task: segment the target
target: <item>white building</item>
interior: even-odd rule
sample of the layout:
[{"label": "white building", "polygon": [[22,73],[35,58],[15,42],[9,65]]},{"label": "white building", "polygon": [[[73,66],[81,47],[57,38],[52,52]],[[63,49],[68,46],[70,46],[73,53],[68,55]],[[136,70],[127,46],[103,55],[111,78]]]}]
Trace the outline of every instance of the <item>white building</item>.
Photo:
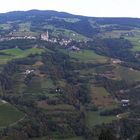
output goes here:
[{"label": "white building", "polygon": [[34,70],[26,70],[25,73],[26,75],[30,74],[34,72]]},{"label": "white building", "polygon": [[41,40],[48,41],[49,41],[49,35],[48,31],[42,34],[41,35]]},{"label": "white building", "polygon": [[124,99],[121,100],[122,106],[128,106],[130,102],[130,100]]}]

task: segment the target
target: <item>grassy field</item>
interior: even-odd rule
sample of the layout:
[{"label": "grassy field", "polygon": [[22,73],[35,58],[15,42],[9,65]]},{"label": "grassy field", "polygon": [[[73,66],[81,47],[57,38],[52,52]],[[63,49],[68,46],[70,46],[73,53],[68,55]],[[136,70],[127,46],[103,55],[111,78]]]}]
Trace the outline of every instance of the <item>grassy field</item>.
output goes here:
[{"label": "grassy field", "polygon": [[[129,40],[133,45],[132,51],[137,52],[135,51],[140,51],[140,30],[138,29],[134,29],[136,30],[119,30],[111,31],[99,34],[101,36],[104,38],[119,38],[123,35],[121,34],[125,34],[123,36],[124,38]],[[127,35],[128,33],[132,33],[132,35]]]},{"label": "grassy field", "polygon": [[140,51],[140,30],[139,29],[133,30],[133,36],[124,37],[129,40],[133,45],[132,51],[137,52],[135,51]]},{"label": "grassy field", "polygon": [[127,37],[128,41],[129,39],[133,45],[132,51],[137,52],[135,51],[140,51],[140,35],[136,35],[138,36],[131,37]]},{"label": "grassy field", "polygon": [[12,36],[36,36],[40,34],[36,32],[33,32],[30,30],[31,24],[30,22],[24,22],[26,23],[22,23],[18,24],[18,28],[19,27],[17,31],[13,31],[12,34]]},{"label": "grassy field", "polygon": [[115,102],[110,95],[105,89],[106,88],[100,87],[98,87],[91,85],[91,94],[93,102],[96,106],[101,107],[107,107],[105,108],[109,107],[110,109],[110,107],[115,105],[116,103]]},{"label": "grassy field", "polygon": [[116,79],[121,80],[119,79],[123,79],[128,82],[131,83],[135,81],[140,81],[140,71],[134,70],[133,69],[121,66],[117,66],[115,70],[114,68],[114,71]]},{"label": "grassy field", "polygon": [[63,18],[57,17],[53,17],[54,19],[63,20],[67,22],[74,23],[80,21],[80,19],[76,18]]},{"label": "grassy field", "polygon": [[[121,34],[124,34],[131,31],[123,30],[113,30],[115,31],[109,31],[104,33],[98,34],[102,37],[105,38],[120,38],[121,36]],[[103,26],[104,26],[104,25],[103,24]]]},{"label": "grassy field", "polygon": [[48,78],[44,78],[36,76],[34,77],[33,77],[30,83],[30,86],[26,87],[23,88],[25,89],[23,89],[25,93],[28,93],[33,96],[44,95],[49,96],[47,97],[51,98],[55,96],[57,95],[55,94],[50,94],[49,95],[48,90],[53,88],[54,90],[55,86],[56,85],[54,85],[52,80]]},{"label": "grassy field", "polygon": [[19,24],[19,32],[26,32],[30,31],[30,27],[31,23],[29,22],[25,23],[23,23]]},{"label": "grassy field", "polygon": [[23,58],[26,57],[31,54],[42,54],[40,53],[44,52],[44,50],[39,48],[32,48],[24,50],[22,50],[18,48],[12,48],[14,49],[9,49],[1,50],[0,52],[7,54],[5,55],[0,55],[0,64],[4,64],[9,61],[13,59],[19,58]]},{"label": "grassy field", "polygon": [[45,89],[43,88],[47,89],[50,88],[54,88],[54,85],[52,80],[50,79],[42,79],[41,82],[41,88]]},{"label": "grassy field", "polygon": [[117,107],[117,104],[116,103],[110,95],[106,90],[105,88],[101,87],[99,87],[91,85],[91,95],[93,103],[98,107],[98,111],[88,111],[87,114],[86,119],[87,123],[87,127],[88,126],[91,128],[96,125],[101,125],[103,123],[110,123],[114,120],[117,119],[116,116],[100,116],[100,112],[104,111],[105,110],[109,110]]},{"label": "grassy field", "polygon": [[66,111],[70,110],[74,110],[74,107],[72,105],[64,104],[50,105],[48,105],[46,101],[40,101],[39,103],[38,101],[38,106],[44,109],[49,111],[52,110],[68,110]]},{"label": "grassy field", "polygon": [[12,28],[13,27],[9,24],[0,24],[0,29],[4,30],[8,30]]},{"label": "grassy field", "polygon": [[37,54],[35,53],[39,54],[43,52],[44,52],[44,50],[39,48],[32,48],[24,50],[22,50],[19,48],[15,48],[11,49],[8,49],[0,51],[1,52],[5,52],[3,53],[8,54],[18,57],[25,57],[29,55],[30,54]]},{"label": "grassy field", "polygon": [[23,117],[24,115],[24,114],[8,103],[1,103],[0,106],[0,127],[3,127],[11,124],[17,121]]},{"label": "grassy field", "polygon": [[97,54],[93,51],[89,50],[86,50],[78,52],[69,51],[65,52],[67,51],[62,51],[67,54],[72,58],[74,58],[82,62],[98,63],[106,63],[108,60],[108,58]]},{"label": "grassy field", "polygon": [[0,55],[0,65],[5,64],[9,61],[13,59],[13,56],[7,55]]},{"label": "grassy field", "polygon": [[100,112],[104,111],[105,110],[109,110],[115,108],[116,108],[117,104],[116,103],[110,95],[105,89],[106,88],[100,87],[96,87],[98,86],[91,85],[91,94],[92,100],[95,106],[96,105],[98,107],[98,111],[88,111],[87,114],[86,119],[87,123],[87,127],[88,125],[90,129],[91,128],[96,125],[101,125],[103,123],[110,123],[114,120],[117,119],[116,116],[100,116]]},{"label": "grassy field", "polygon": [[87,123],[87,125],[90,129],[91,128],[96,125],[101,125],[103,123],[111,123],[112,121],[117,119],[117,117],[115,116],[100,116],[100,111],[90,111],[88,112],[87,113],[86,119]]}]

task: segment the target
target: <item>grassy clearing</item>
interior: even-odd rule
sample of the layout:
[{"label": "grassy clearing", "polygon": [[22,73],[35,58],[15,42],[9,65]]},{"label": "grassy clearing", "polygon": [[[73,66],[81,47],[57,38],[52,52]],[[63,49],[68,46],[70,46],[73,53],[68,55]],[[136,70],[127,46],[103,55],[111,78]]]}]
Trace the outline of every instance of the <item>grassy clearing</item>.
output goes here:
[{"label": "grassy clearing", "polygon": [[27,85],[24,89],[24,92],[27,93],[28,93],[33,96],[44,95],[45,95],[51,98],[57,95],[55,94],[48,94],[48,90],[52,88],[55,88],[55,85],[54,85],[52,80],[51,79],[47,79],[46,77],[46,79],[41,77],[35,77],[37,76],[33,77],[31,81],[29,86],[27,88]]},{"label": "grassy clearing", "polygon": [[104,111],[105,110],[112,110],[112,109],[117,107],[117,105],[115,101],[114,101],[110,95],[105,89],[106,88],[100,87],[99,87],[91,85],[91,95],[93,103],[100,109],[97,111],[88,111],[87,114],[86,119],[87,123],[87,127],[88,125],[90,129],[91,128],[96,125],[101,125],[103,123],[110,123],[114,120],[117,119],[116,116],[100,116],[100,112]]},{"label": "grassy clearing", "polygon": [[44,52],[44,50],[39,48],[32,48],[24,50],[22,50],[19,48],[14,48],[12,49],[8,49],[0,51],[0,52],[4,52],[6,54],[12,55],[18,57],[25,57],[29,55],[30,54],[37,54],[35,53],[39,54],[43,52]]},{"label": "grassy clearing", "polygon": [[100,116],[100,111],[90,111],[88,112],[87,113],[86,119],[87,123],[87,125],[90,129],[91,128],[96,125],[100,125],[104,123],[111,123],[112,121],[117,119],[117,117],[115,116]]},{"label": "grassy clearing", "polygon": [[[106,38],[120,38],[122,34],[129,32],[132,32],[128,30],[129,31],[125,30],[113,30],[115,31],[110,31],[103,33],[99,34],[101,37]],[[104,25],[103,24],[103,26],[104,26]]]},{"label": "grassy clearing", "polygon": [[26,32],[30,31],[30,27],[31,23],[29,22],[25,23],[23,23],[19,24],[19,32]]},{"label": "grassy clearing", "polygon": [[137,52],[135,51],[140,51],[140,30],[138,29],[134,30],[130,30],[132,31],[128,30],[129,31],[125,30],[119,30],[107,32],[101,34],[99,35],[105,38],[119,38],[123,35],[122,34],[132,33],[132,35],[128,36],[130,35],[126,36],[128,35],[124,35],[124,38],[128,39],[133,45],[132,51]]},{"label": "grassy clearing", "polygon": [[92,51],[88,50],[83,50],[85,51],[75,52],[70,52],[70,56],[74,58],[79,59],[81,61],[91,62],[96,63],[105,63],[107,60],[107,58],[103,56],[99,55]]},{"label": "grassy clearing", "polygon": [[0,64],[4,64],[13,59],[22,58],[26,57],[31,54],[42,54],[40,53],[44,52],[44,50],[39,48],[31,48],[26,50],[22,50],[18,48],[12,48],[14,49],[10,49],[2,50],[0,52],[6,53],[5,54],[7,55],[0,55]]},{"label": "grassy clearing", "polygon": [[114,68],[114,71],[116,79],[120,80],[123,79],[128,82],[131,83],[136,81],[140,81],[140,71],[134,70],[131,68],[129,68],[121,66],[117,66],[115,70]]},{"label": "grassy clearing", "polygon": [[14,31],[12,32],[12,36],[37,36],[40,34],[37,32],[33,32],[30,30],[31,24],[30,22],[26,22],[24,23],[18,24],[19,28],[18,31]]},{"label": "grassy clearing", "polygon": [[131,37],[127,37],[127,38],[133,45],[132,51],[136,52],[139,51],[140,51],[140,35],[136,35],[138,36]]},{"label": "grassy clearing", "polygon": [[54,88],[55,87],[52,80],[50,79],[42,79],[41,82],[41,88],[45,89],[43,88],[47,89],[50,88]]},{"label": "grassy clearing", "polygon": [[13,27],[9,24],[0,24],[0,29],[4,30],[8,30],[12,28]]},{"label": "grassy clearing", "polygon": [[134,30],[132,30],[132,34],[134,35],[130,36],[125,36],[125,38],[129,40],[133,45],[132,51],[136,52],[139,51],[140,51],[140,30],[138,29]]},{"label": "grassy clearing", "polygon": [[67,54],[72,58],[77,59],[77,60],[82,62],[97,63],[106,63],[108,60],[108,58],[97,54],[93,51],[89,50],[86,50],[78,52],[69,51],[61,50],[63,52]]},{"label": "grassy clearing", "polygon": [[0,104],[0,127],[3,127],[11,124],[17,121],[24,116],[24,114],[8,103],[2,103],[4,104]]},{"label": "grassy clearing", "polygon": [[84,69],[80,70],[80,75],[84,76],[91,75],[92,75],[92,76],[96,74],[95,68],[90,68],[87,70],[88,69]]},{"label": "grassy clearing", "polygon": [[116,103],[115,102],[110,95],[105,89],[106,88],[101,87],[91,86],[91,93],[92,99],[94,104],[99,107],[110,108],[110,107],[115,105]]},{"label": "grassy clearing", "polygon": [[16,31],[18,32],[13,32],[12,36],[37,36],[40,35],[36,32],[26,31],[22,32]]},{"label": "grassy clearing", "polygon": [[67,22],[74,23],[78,22],[79,21],[81,20],[77,18],[64,18],[54,17],[52,18],[63,20]]},{"label": "grassy clearing", "polygon": [[74,110],[74,107],[72,105],[64,104],[50,105],[48,105],[46,101],[39,101],[38,104],[39,107],[44,109],[48,111],[53,110],[65,110],[69,111]]},{"label": "grassy clearing", "polygon": [[4,55],[0,55],[0,65],[6,64],[7,62],[13,59],[13,56]]}]

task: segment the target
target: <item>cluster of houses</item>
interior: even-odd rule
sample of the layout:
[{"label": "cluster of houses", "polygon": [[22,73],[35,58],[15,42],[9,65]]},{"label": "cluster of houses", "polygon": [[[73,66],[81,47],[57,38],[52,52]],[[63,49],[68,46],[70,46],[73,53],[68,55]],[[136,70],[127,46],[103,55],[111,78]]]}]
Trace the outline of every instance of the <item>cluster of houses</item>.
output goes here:
[{"label": "cluster of houses", "polygon": [[[13,35],[6,36],[2,37],[4,36],[0,36],[0,41],[7,41],[11,40],[26,39],[33,40],[40,39],[40,40],[49,42],[54,43],[58,43],[62,46],[66,47],[74,40],[69,38],[65,38],[59,39],[61,38],[51,37],[50,39],[48,31],[46,32],[45,32],[41,34],[40,35],[39,37],[33,36],[11,36]],[[70,49],[68,50],[76,51],[80,51],[80,48],[79,48],[74,45],[67,47]]]},{"label": "cluster of houses", "polygon": [[[66,46],[65,47],[70,43],[74,40],[73,39],[65,38],[60,39],[62,40],[55,38],[51,38],[50,40],[48,31],[42,34],[41,35],[41,40],[50,42],[54,43],[58,43],[62,46]],[[73,45],[74,46],[70,46],[69,49],[73,51],[80,51],[80,48],[77,47]]]},{"label": "cluster of houses", "polygon": [[0,41],[5,41],[14,40],[23,39],[36,40],[37,38],[38,37],[30,36],[8,36],[4,37],[0,37]]},{"label": "cluster of houses", "polygon": [[40,37],[33,36],[29,35],[30,36],[24,35],[26,36],[15,36],[11,34],[7,36],[2,37],[4,36],[0,36],[0,41],[6,41],[10,40],[23,39],[35,40],[40,38],[40,40],[49,41],[49,36],[48,31],[46,32],[41,34]]},{"label": "cluster of houses", "polygon": [[63,39],[60,41],[59,42],[60,45],[67,46],[67,45],[74,40],[71,39]]}]

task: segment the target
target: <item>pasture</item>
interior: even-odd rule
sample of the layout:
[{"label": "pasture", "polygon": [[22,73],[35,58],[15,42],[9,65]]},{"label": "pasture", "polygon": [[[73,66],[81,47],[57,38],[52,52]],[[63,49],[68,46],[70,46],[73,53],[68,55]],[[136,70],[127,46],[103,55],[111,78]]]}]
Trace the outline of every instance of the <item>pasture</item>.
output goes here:
[{"label": "pasture", "polygon": [[116,79],[120,80],[123,79],[129,83],[136,82],[136,81],[140,81],[140,71],[132,69],[133,68],[129,68],[121,66],[117,66],[114,70],[114,72]]},{"label": "pasture", "polygon": [[90,129],[91,128],[95,126],[96,125],[100,125],[104,123],[105,124],[113,122],[112,121],[117,119],[117,117],[115,116],[102,116],[100,115],[100,111],[90,111],[88,112],[87,113],[86,119],[87,125]]},{"label": "pasture", "polygon": [[94,51],[88,50],[85,50],[77,52],[71,51],[68,52],[68,53],[70,57],[79,60],[77,61],[92,63],[105,63],[109,60],[108,59],[107,57],[96,54]]},{"label": "pasture", "polygon": [[92,100],[95,105],[99,107],[107,107],[105,108],[109,107],[110,109],[110,107],[115,105],[116,103],[115,102],[110,95],[106,90],[105,88],[101,87],[99,87],[91,85],[91,94]]},{"label": "pasture", "polygon": [[65,111],[69,111],[74,110],[74,107],[72,105],[64,104],[50,105],[48,105],[46,101],[39,101],[38,104],[39,107],[44,109],[48,111],[53,111],[51,110],[55,111],[53,110],[60,111],[58,110]]},{"label": "pasture", "polygon": [[22,50],[19,48],[14,48],[10,49],[0,50],[0,53],[4,53],[5,54],[0,54],[0,64],[4,64],[13,59],[22,58],[26,57],[31,54],[42,54],[40,53],[44,52],[44,50],[39,48],[32,48],[24,50]]},{"label": "pasture", "polygon": [[8,103],[2,103],[1,101],[0,106],[0,127],[4,127],[16,122],[17,121],[21,119],[24,115],[24,113],[23,113],[10,104]]}]

